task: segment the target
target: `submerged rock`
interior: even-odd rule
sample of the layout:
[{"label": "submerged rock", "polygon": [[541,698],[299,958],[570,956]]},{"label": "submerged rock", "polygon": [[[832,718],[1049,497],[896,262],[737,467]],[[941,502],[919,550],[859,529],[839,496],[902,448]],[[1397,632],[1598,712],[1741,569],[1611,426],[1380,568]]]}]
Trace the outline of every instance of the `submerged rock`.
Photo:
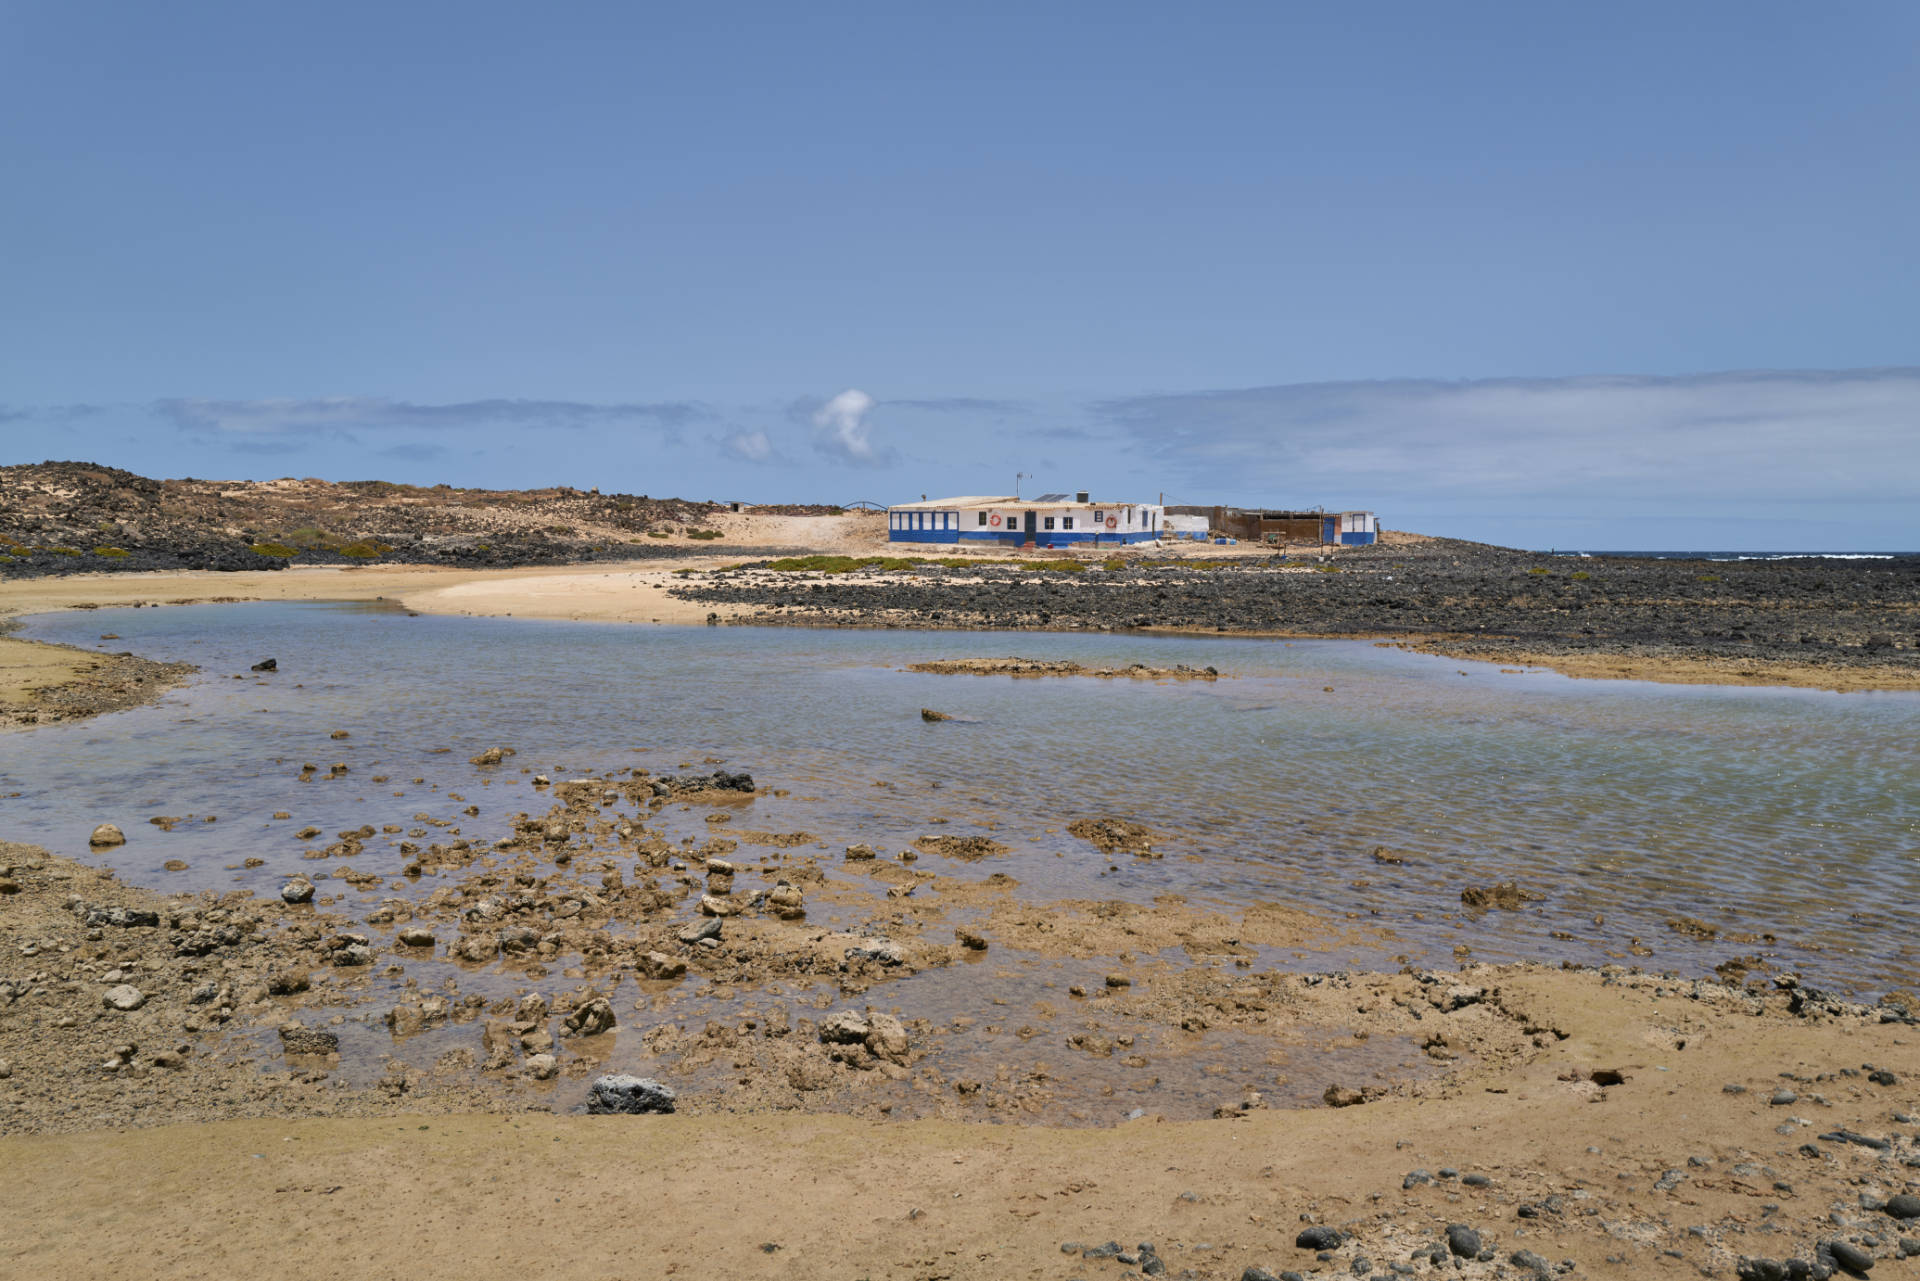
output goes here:
[{"label": "submerged rock", "polygon": [[89,844],[96,848],[122,845],[127,841],[120,828],[112,823],[103,823],[94,828],[89,839]]}]

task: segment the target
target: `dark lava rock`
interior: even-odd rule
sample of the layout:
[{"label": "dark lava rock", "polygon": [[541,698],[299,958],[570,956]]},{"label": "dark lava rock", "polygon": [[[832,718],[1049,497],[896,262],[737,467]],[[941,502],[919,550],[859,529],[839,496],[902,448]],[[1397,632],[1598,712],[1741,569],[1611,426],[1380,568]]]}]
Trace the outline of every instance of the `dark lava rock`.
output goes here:
[{"label": "dark lava rock", "polygon": [[1553,1266],[1550,1261],[1532,1251],[1523,1249],[1511,1255],[1509,1261],[1517,1268],[1532,1275],[1538,1281],[1548,1281],[1554,1274]]},{"label": "dark lava rock", "polygon": [[1884,1207],[1886,1213],[1895,1218],[1905,1220],[1920,1218],[1920,1197],[1910,1193],[1902,1193],[1889,1198]]},{"label": "dark lava rock", "polygon": [[1267,1269],[1256,1265],[1246,1267],[1241,1275],[1240,1281],[1278,1281],[1276,1275]]},{"label": "dark lava rock", "polygon": [[271,657],[251,666],[250,670],[254,672],[277,672],[277,660]]},{"label": "dark lava rock", "polygon": [[1895,1074],[1884,1069],[1878,1069],[1869,1073],[1868,1080],[1874,1084],[1891,1087],[1898,1084],[1898,1079]]},{"label": "dark lava rock", "polygon": [[1823,1243],[1823,1248],[1840,1267],[1856,1274],[1863,1274],[1871,1270],[1875,1261],[1874,1256],[1865,1250],[1847,1241],[1836,1238]]},{"label": "dark lava rock", "polygon": [[1738,1260],[1736,1267],[1736,1274],[1740,1281],[1788,1281],[1790,1274],[1788,1265],[1770,1258],[1753,1258],[1743,1257]]},{"label": "dark lava rock", "polygon": [[1469,1226],[1462,1224],[1451,1224],[1446,1229],[1447,1245],[1452,1254],[1463,1259],[1477,1258],[1483,1248],[1480,1234]]},{"label": "dark lava rock", "polygon": [[1329,1250],[1338,1248],[1344,1238],[1339,1230],[1326,1226],[1313,1226],[1303,1230],[1297,1235],[1295,1244],[1297,1248],[1309,1250]]},{"label": "dark lava rock", "polygon": [[599,1076],[594,1082],[584,1110],[591,1115],[617,1114],[630,1115],[673,1113],[677,1096],[672,1089],[655,1080],[624,1074]]}]

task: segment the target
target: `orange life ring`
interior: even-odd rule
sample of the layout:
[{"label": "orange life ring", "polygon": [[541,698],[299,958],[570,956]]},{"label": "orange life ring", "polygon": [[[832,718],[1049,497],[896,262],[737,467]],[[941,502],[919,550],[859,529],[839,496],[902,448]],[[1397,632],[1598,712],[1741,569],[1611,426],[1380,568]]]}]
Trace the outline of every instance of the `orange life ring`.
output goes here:
[{"label": "orange life ring", "polygon": [[1105,524],[1108,529],[1112,530],[1117,528],[1117,517],[1109,516],[1106,520]]},{"label": "orange life ring", "polygon": [[990,522],[992,526],[997,527],[1001,524],[1001,517],[997,514],[995,514],[990,517]]}]

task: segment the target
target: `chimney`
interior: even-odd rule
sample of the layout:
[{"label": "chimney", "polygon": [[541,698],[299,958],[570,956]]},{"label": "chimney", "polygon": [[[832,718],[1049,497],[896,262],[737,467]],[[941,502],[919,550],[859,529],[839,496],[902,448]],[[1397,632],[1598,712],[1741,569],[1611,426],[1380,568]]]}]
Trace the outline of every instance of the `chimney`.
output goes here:
[{"label": "chimney", "polygon": [[1081,504],[1087,504],[1090,500],[1090,496],[1088,491],[1080,491],[1076,493],[1076,501]]}]

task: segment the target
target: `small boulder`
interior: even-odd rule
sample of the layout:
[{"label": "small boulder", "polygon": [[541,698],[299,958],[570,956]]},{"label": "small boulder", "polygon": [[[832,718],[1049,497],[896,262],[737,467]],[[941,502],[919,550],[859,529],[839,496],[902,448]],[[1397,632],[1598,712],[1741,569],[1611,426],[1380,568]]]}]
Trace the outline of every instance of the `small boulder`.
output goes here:
[{"label": "small boulder", "polygon": [[600,1077],[593,1082],[585,1108],[586,1113],[600,1115],[619,1114],[624,1115],[665,1114],[674,1112],[677,1096],[674,1090],[655,1080],[624,1074],[613,1074]]},{"label": "small boulder", "polygon": [[679,941],[684,944],[693,945],[709,940],[718,940],[723,930],[720,917],[710,917],[705,920],[692,923],[682,928],[677,935]]},{"label": "small boulder", "polygon": [[552,1079],[558,1073],[558,1061],[554,1055],[546,1053],[533,1054],[526,1060],[525,1067],[529,1076],[536,1080],[544,1081]]},{"label": "small boulder", "polygon": [[768,895],[766,900],[768,912],[782,920],[794,920],[803,919],[806,915],[803,893],[798,887],[788,884],[777,885]]},{"label": "small boulder", "polygon": [[414,926],[403,929],[398,933],[397,940],[402,946],[432,948],[436,942],[435,936],[430,929],[420,926]]},{"label": "small boulder", "polygon": [[641,956],[637,963],[637,967],[644,978],[656,980],[671,980],[683,978],[688,970],[685,961],[657,951],[649,951]]},{"label": "small boulder", "polygon": [[601,1034],[610,1030],[615,1026],[615,1015],[610,1002],[605,997],[596,996],[576,1006],[565,1018],[564,1025],[567,1035],[588,1036]]},{"label": "small boulder", "polygon": [[1475,1259],[1484,1247],[1480,1234],[1469,1226],[1462,1224],[1450,1224],[1446,1229],[1448,1250],[1455,1256],[1464,1259]]},{"label": "small boulder", "polygon": [[496,766],[502,763],[505,758],[516,754],[513,748],[496,746],[487,749],[470,758],[470,764],[477,766]]},{"label": "small boulder", "polygon": [[296,905],[310,903],[315,895],[315,888],[311,881],[300,878],[287,882],[280,891],[280,896],[285,902]]},{"label": "small boulder", "polygon": [[254,672],[277,672],[277,659],[269,657],[251,666],[250,670]]},{"label": "small boulder", "polygon": [[737,909],[733,903],[726,899],[707,894],[701,897],[698,907],[702,915],[718,918],[734,914]]},{"label": "small boulder", "polygon": [[948,721],[952,719],[951,715],[928,708],[922,708],[920,712],[921,719],[928,723],[935,723]]},{"label": "small boulder", "polygon": [[138,989],[128,984],[120,984],[108,989],[103,995],[103,1004],[108,1008],[123,1012],[131,1012],[140,1009],[146,1002],[146,996]]},{"label": "small boulder", "polygon": [[339,1051],[339,1039],[336,1033],[308,1029],[296,1022],[290,1022],[277,1029],[286,1053],[296,1055],[330,1055]]},{"label": "small boulder", "polygon": [[867,1049],[877,1058],[897,1064],[905,1064],[909,1050],[909,1039],[904,1025],[894,1016],[884,1013],[870,1013],[867,1018],[869,1030],[863,1041]]},{"label": "small boulder", "polygon": [[818,1027],[818,1036],[821,1043],[838,1044],[863,1044],[872,1030],[869,1020],[852,1011],[843,1011],[830,1015],[821,1021]]},{"label": "small boulder", "polygon": [[1365,1102],[1365,1096],[1357,1089],[1331,1084],[1323,1094],[1323,1102],[1329,1107],[1342,1108],[1360,1105]]},{"label": "small boulder", "polygon": [[90,846],[97,848],[116,846],[124,844],[127,840],[120,828],[112,823],[103,823],[94,828],[89,839]]}]

